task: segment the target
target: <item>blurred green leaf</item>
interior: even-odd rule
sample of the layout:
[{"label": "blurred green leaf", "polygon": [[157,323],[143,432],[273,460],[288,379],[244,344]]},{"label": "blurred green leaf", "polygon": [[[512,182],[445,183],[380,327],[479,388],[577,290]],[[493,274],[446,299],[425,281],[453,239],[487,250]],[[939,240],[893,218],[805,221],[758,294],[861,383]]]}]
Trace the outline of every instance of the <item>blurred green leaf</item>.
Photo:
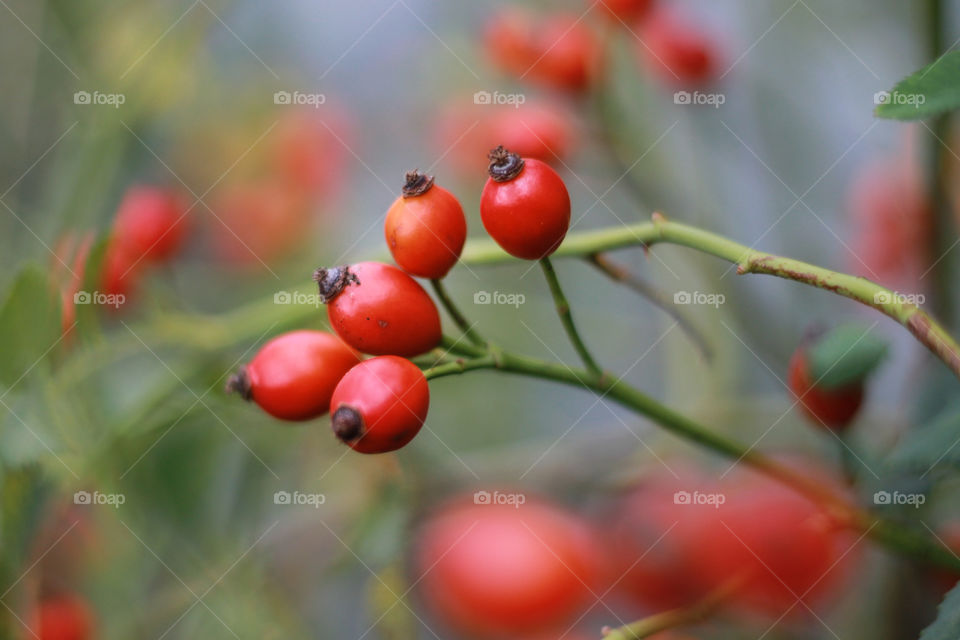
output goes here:
[{"label": "blurred green leaf", "polygon": [[960,586],[955,586],[946,596],[939,606],[937,619],[921,633],[920,640],[955,640],[960,637]]},{"label": "blurred green leaf", "polygon": [[919,471],[925,473],[935,465],[944,464],[960,466],[960,413],[955,406],[946,411],[927,425],[909,433],[888,459],[888,464],[896,469]]},{"label": "blurred green leaf", "polygon": [[0,311],[0,352],[3,356],[0,360],[0,382],[9,387],[16,383],[29,372],[38,367],[61,337],[61,317],[59,300],[45,273],[37,265],[28,265],[19,272]]},{"label": "blurred green leaf", "polygon": [[924,119],[957,109],[960,105],[960,51],[953,51],[945,55],[899,82],[891,91],[877,94],[878,104],[875,110],[875,115],[881,118],[908,121]]},{"label": "blurred green leaf", "polygon": [[886,341],[870,333],[868,328],[858,325],[841,325],[820,338],[809,353],[810,377],[817,382],[817,386],[826,389],[842,387],[860,381],[876,368],[886,355],[888,348]]}]

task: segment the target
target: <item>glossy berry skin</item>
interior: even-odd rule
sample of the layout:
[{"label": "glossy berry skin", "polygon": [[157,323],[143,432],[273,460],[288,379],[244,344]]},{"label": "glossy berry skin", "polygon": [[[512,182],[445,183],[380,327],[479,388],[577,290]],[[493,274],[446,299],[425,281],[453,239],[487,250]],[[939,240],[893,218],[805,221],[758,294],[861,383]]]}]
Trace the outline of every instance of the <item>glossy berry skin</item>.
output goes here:
[{"label": "glossy berry skin", "polygon": [[423,599],[432,611],[454,632],[453,637],[519,637],[566,625],[575,620],[595,602],[590,590],[596,587],[598,567],[601,563],[590,528],[576,517],[553,505],[529,499],[519,507],[508,504],[476,504],[469,498],[446,505],[424,523],[417,537],[414,562]]},{"label": "glossy berry skin", "polygon": [[276,418],[292,421],[308,420],[327,413],[334,389],[342,377],[353,367],[362,361],[360,355],[332,334],[313,330],[300,330],[283,334],[267,342],[254,357],[228,384],[228,390],[241,393],[246,399],[254,401],[265,411]]},{"label": "glossy berry skin", "polygon": [[375,262],[363,262],[351,266],[317,270],[315,277],[319,284],[321,296],[325,299],[331,326],[345,342],[359,351],[374,355],[396,355],[411,357],[428,351],[439,344],[441,337],[441,322],[436,305],[424,289],[410,276],[394,266]]},{"label": "glossy berry skin", "polygon": [[369,454],[390,452],[403,447],[415,437],[425,421],[429,406],[429,387],[423,372],[411,361],[395,356],[379,356],[366,361],[352,368],[337,384],[330,403],[333,431],[339,439],[357,452]]},{"label": "glossy berry skin", "polygon": [[654,5],[655,0],[600,0],[596,8],[602,11],[600,13],[616,23],[623,23],[630,24],[631,22],[641,20],[649,14]]},{"label": "glossy berry skin", "polygon": [[[408,175],[408,188],[404,188],[405,193],[393,203],[387,213],[385,224],[385,237],[393,258],[402,269],[411,275],[432,279],[442,279],[458,260],[466,239],[467,230],[465,217],[460,203],[449,191],[433,183],[433,178],[428,178],[422,174],[413,173]],[[411,181],[419,186],[410,187]]]},{"label": "glossy berry skin", "polygon": [[806,350],[801,345],[792,356],[788,366],[788,385],[805,413],[818,425],[836,431],[843,431],[855,418],[862,404],[864,396],[864,388],[862,382],[834,389],[818,388],[810,375]]},{"label": "glossy berry skin", "polygon": [[523,166],[516,175],[504,181],[499,181],[493,177],[488,179],[482,193],[480,207],[482,221],[486,230],[504,250],[515,257],[533,260],[545,257],[554,252],[563,240],[569,227],[571,207],[569,195],[561,177],[548,165],[536,159],[528,158],[521,160]]},{"label": "glossy berry skin", "polygon": [[187,207],[180,195],[167,189],[151,186],[143,185],[129,188],[119,206],[113,226],[112,242],[116,244],[127,254],[153,262],[160,262],[168,260],[181,248],[188,232]]},{"label": "glossy berry skin", "polygon": [[90,640],[93,636],[93,614],[85,601],[77,596],[64,594],[45,598],[38,604],[30,628],[33,633],[26,636],[31,638],[35,637],[39,640]]},{"label": "glossy berry skin", "polygon": [[718,77],[720,64],[718,47],[707,34],[671,9],[658,8],[641,27],[637,51],[647,68],[666,85],[680,88],[695,89],[707,85]]}]

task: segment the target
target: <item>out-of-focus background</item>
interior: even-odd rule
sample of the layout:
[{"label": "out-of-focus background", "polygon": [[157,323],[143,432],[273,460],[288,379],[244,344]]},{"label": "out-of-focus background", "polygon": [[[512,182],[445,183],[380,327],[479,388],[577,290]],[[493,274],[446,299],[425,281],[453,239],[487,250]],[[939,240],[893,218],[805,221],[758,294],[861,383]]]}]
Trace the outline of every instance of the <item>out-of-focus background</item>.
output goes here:
[{"label": "out-of-focus background", "polygon": [[[484,236],[478,209],[488,147],[506,137],[553,165],[565,179],[573,202],[572,232],[648,220],[653,211],[730,236],[748,245],[864,276],[920,299],[949,323],[955,304],[943,295],[956,274],[952,222],[942,217],[930,235],[893,226],[878,232],[859,212],[899,179],[924,190],[933,151],[931,128],[875,119],[875,95],[936,56],[933,33],[952,33],[946,21],[932,25],[926,4],[888,0],[660,1],[695,26],[715,57],[710,78],[695,89],[677,85],[650,70],[648,35],[641,25],[613,22],[580,0],[451,3],[402,0],[339,2],[0,0],[0,291],[0,466],[3,497],[0,584],[4,637],[29,637],[29,611],[43,592],[82,594],[93,612],[96,638],[460,638],[437,622],[412,587],[403,606],[384,606],[379,587],[408,590],[411,535],[426,513],[454,493],[507,487],[592,514],[643,473],[678,460],[725,465],[608,401],[543,382],[481,372],[431,382],[432,403],[425,429],[399,454],[362,457],[333,440],[326,417],[303,424],[282,423],[223,391],[225,378],[270,338],[287,329],[327,327],[310,275],[317,266],[387,258],[382,222],[409,169],[424,169],[461,199],[472,238]],[[656,287],[713,353],[710,359],[669,314],[577,262],[556,261],[583,334],[605,366],[662,401],[764,450],[801,452],[831,466],[841,461],[835,439],[807,426],[784,385],[789,356],[811,326],[857,321],[893,345],[848,440],[860,453],[865,493],[882,484],[881,461],[901,434],[937,413],[949,398],[950,375],[899,326],[866,308],[823,291],[762,276],[739,277],[728,265],[680,247],[623,250],[615,257]],[[573,96],[506,73],[488,55],[484,26],[504,9],[519,6],[541,15],[564,10],[592,31],[604,49],[604,73],[590,92]],[[506,347],[552,359],[573,360],[538,268],[514,263],[495,267],[459,266],[446,286],[479,329]],[[772,626],[766,637],[903,637],[932,619],[935,596],[914,604],[891,626],[877,612],[893,600],[897,562],[865,544],[864,576],[840,592],[820,623]],[[182,202],[183,241],[175,258],[152,265],[137,256],[113,265],[109,239],[120,204],[136,184],[159,187]],[[932,529],[950,517],[949,478],[923,508]],[[568,637],[619,623],[609,608],[596,605]],[[702,637],[755,637],[730,624]],[[909,256],[897,252],[932,237],[937,241]],[[285,504],[297,491],[313,502]],[[644,608],[626,606],[625,621]]]}]

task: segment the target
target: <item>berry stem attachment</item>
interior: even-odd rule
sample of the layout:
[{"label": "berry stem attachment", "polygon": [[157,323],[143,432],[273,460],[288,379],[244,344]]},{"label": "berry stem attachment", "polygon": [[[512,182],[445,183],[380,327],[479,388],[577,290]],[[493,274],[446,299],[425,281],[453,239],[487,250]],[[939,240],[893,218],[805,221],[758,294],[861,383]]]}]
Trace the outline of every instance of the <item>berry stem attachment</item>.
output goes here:
[{"label": "berry stem attachment", "polygon": [[[851,299],[877,310],[903,325],[922,344],[941,360],[960,378],[960,346],[948,332],[928,314],[896,292],[863,278],[834,271],[798,260],[759,251],[715,233],[689,225],[670,221],[660,214],[654,214],[652,222],[570,233],[552,256],[582,258],[596,253],[633,246],[649,247],[658,243],[681,245],[715,256],[734,264],[739,275],[766,274],[820,288]],[[492,241],[475,241],[467,244],[460,261],[470,265],[496,264],[515,260]]]},{"label": "berry stem attachment", "polygon": [[539,261],[552,295],[558,315],[570,341],[587,368],[593,374],[598,376],[603,372],[589,352],[580,336],[572,317],[570,306],[561,287],[555,271],[549,258],[544,256]]},{"label": "berry stem attachment", "polygon": [[486,354],[487,350],[457,338],[453,338],[447,335],[443,335],[440,343],[440,347],[449,353],[469,357],[478,357]]},{"label": "berry stem attachment", "polygon": [[444,285],[440,279],[432,279],[430,282],[435,293],[448,314],[469,341],[475,345],[482,347],[487,343],[474,329],[473,326],[466,318],[455,304],[449,295]]},{"label": "berry stem attachment", "polygon": [[679,326],[687,335],[708,363],[713,360],[713,351],[706,339],[694,325],[688,316],[680,310],[668,295],[603,253],[597,253],[586,257],[586,261],[599,270],[613,281],[621,284],[645,298],[673,318]]},{"label": "berry stem attachment", "polygon": [[488,355],[467,360],[462,358],[427,369],[423,372],[428,381],[430,380],[450,375],[453,375],[476,369],[485,369],[495,368],[496,364],[493,354]]}]

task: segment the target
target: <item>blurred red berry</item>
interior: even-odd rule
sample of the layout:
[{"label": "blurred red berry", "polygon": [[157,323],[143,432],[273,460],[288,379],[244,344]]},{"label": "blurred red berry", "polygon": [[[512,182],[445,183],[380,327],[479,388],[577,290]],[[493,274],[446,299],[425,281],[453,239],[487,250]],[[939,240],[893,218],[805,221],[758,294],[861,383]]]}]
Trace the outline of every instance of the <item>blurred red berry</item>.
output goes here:
[{"label": "blurred red berry", "polygon": [[498,68],[522,80],[526,79],[552,88],[579,94],[588,88],[600,70],[602,51],[599,41],[580,16],[570,13],[555,13],[539,16],[509,7],[496,14],[487,25],[484,40],[487,55]]},{"label": "blurred red berry", "polygon": [[[936,535],[940,542],[956,555],[960,556],[960,522],[955,521],[938,528]],[[960,579],[960,572],[943,569],[932,569],[931,576],[937,589],[945,593],[954,587]]]},{"label": "blurred red berry", "polygon": [[395,356],[378,356],[353,367],[336,386],[330,405],[332,428],[336,437],[356,451],[369,454],[394,451],[408,444],[420,430],[426,418],[429,406],[429,387],[423,372],[409,360]]},{"label": "blurred red berry", "polygon": [[[629,23],[641,20],[648,15],[653,8],[656,0],[599,0],[597,7],[603,15],[617,23]],[[587,5],[592,5],[594,0],[587,0]]]},{"label": "blurred red berry", "polygon": [[575,123],[572,115],[561,106],[534,101],[528,97],[522,105],[462,103],[458,101],[447,105],[439,116],[436,137],[436,146],[460,173],[474,175],[487,167],[486,154],[500,144],[524,157],[534,158],[555,166],[567,159],[572,151],[576,141]]},{"label": "blurred red berry", "polygon": [[930,264],[928,245],[931,233],[932,211],[921,175],[904,160],[886,158],[869,162],[858,170],[849,188],[848,207],[852,225],[850,268],[857,274],[897,289],[915,292],[920,277]]},{"label": "blurred red berry", "polygon": [[255,402],[270,415],[284,420],[301,421],[321,416],[327,412],[334,389],[340,380],[350,369],[361,361],[359,354],[332,334],[311,330],[299,330],[280,335],[267,342],[257,353],[252,360],[228,381],[227,389]]},{"label": "blurred red berry", "polygon": [[75,296],[80,291],[83,281],[87,262],[95,235],[91,232],[80,234],[73,232],[67,232],[55,242],[53,249],[53,259],[51,263],[51,276],[54,283],[58,288],[61,296],[61,320],[62,330],[65,334],[71,329],[76,319]]},{"label": "blurred red berry", "polygon": [[515,637],[519,634],[544,632],[576,619],[594,603],[591,591],[595,587],[601,562],[590,527],[568,512],[544,502],[528,500],[523,504],[476,504],[472,501],[460,500],[443,507],[425,522],[416,539],[415,566],[422,595],[428,607],[453,630],[466,635],[494,635],[498,637]]},{"label": "blurred red berry", "polygon": [[311,227],[310,211],[302,196],[275,180],[264,179],[259,181],[228,185],[212,199],[212,213],[208,218],[209,229],[217,256],[227,265],[256,268],[274,263],[303,244]]},{"label": "blurred red berry", "polygon": [[140,185],[129,188],[120,204],[113,224],[112,241],[128,255],[151,262],[160,262],[168,260],[181,248],[188,231],[187,204],[179,194],[169,189],[146,185]]},{"label": "blurred red berry", "polygon": [[343,167],[352,136],[345,112],[331,105],[325,104],[316,109],[308,108],[297,109],[284,113],[270,135],[272,157],[278,174],[289,187],[314,197],[335,195],[345,175]]},{"label": "blurred red berry", "polygon": [[463,209],[455,196],[445,189],[435,184],[433,177],[417,172],[410,172],[402,195],[392,204],[387,213],[385,223],[385,237],[393,258],[402,269],[415,276],[434,279],[443,278],[459,259],[466,238],[467,228]]},{"label": "blurred red berry", "polygon": [[441,324],[438,310],[431,297],[412,277],[394,266],[375,262],[363,262],[357,264],[317,270],[314,277],[318,284],[320,294],[326,304],[331,326],[345,342],[359,351],[374,355],[397,355],[407,357],[418,355],[436,347],[441,339]]},{"label": "blurred red berry", "polygon": [[88,604],[79,596],[67,594],[58,595],[44,598],[38,604],[30,625],[31,633],[27,637],[35,637],[39,640],[88,640],[93,637],[94,616]]},{"label": "blurred red berry", "polygon": [[480,211],[484,228],[504,250],[516,257],[533,260],[548,256],[559,247],[569,227],[571,206],[569,195],[562,179],[551,167],[535,159],[525,159],[499,146],[490,155],[489,177],[481,195]]},{"label": "blurred red berry", "polygon": [[720,56],[718,44],[703,30],[672,8],[658,7],[640,27],[637,50],[647,69],[665,84],[673,87],[693,89],[702,87],[717,79],[720,72]]},{"label": "blurred red berry", "polygon": [[788,385],[805,413],[810,416],[815,424],[837,431],[843,431],[856,416],[862,404],[864,396],[864,387],[862,381],[834,389],[818,387],[809,370],[808,356],[805,345],[801,345],[794,353],[788,365]]}]

